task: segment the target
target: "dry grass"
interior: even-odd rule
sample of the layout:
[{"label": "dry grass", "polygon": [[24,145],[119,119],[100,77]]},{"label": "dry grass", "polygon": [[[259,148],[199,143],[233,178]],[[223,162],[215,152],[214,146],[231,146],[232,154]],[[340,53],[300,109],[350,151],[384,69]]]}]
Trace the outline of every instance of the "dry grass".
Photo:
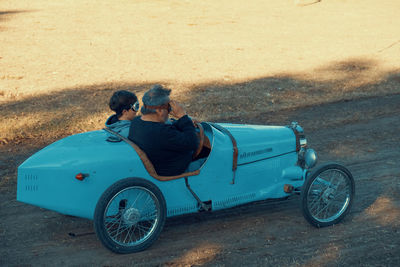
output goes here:
[{"label": "dry grass", "polygon": [[[357,85],[350,86],[347,80],[353,70],[347,69],[348,75],[327,81],[303,80],[295,76],[274,76],[236,84],[220,83],[203,84],[194,86],[174,86],[174,98],[184,103],[190,114],[199,120],[222,121],[232,120],[238,122],[245,122],[249,118],[277,110],[293,109],[310,105],[315,105],[347,99],[400,93],[397,73],[394,77],[378,78],[379,83],[360,82],[358,78],[364,74],[353,74],[358,75],[354,80]],[[141,98],[144,91],[152,86],[148,84],[127,84],[123,85],[109,84],[103,84],[82,88],[70,88],[48,94],[39,94],[35,96],[23,97],[16,101],[7,101],[0,104],[1,113],[0,128],[0,144],[28,142],[32,140],[51,141],[70,134],[102,128],[106,119],[111,113],[108,109],[107,105],[109,98],[115,90],[127,89],[133,91]]]},{"label": "dry grass", "polygon": [[200,120],[227,120],[244,121],[253,116],[274,111],[346,99],[400,93],[400,46],[398,36],[400,21],[397,11],[400,6],[399,1],[323,1],[310,5],[301,5],[312,1],[186,1],[121,1],[117,3],[89,0],[60,2],[19,0],[0,2],[0,144],[40,141],[45,143],[70,134],[101,128],[110,113],[106,103],[114,90],[129,89],[140,95],[153,84],[159,82],[173,87],[175,98],[185,103],[189,113]]}]

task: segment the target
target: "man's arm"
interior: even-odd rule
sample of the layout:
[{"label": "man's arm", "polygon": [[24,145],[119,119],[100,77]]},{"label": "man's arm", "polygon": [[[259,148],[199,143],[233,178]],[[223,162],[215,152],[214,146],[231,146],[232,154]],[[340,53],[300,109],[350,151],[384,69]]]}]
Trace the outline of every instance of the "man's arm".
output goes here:
[{"label": "man's arm", "polygon": [[198,139],[195,128],[191,119],[186,115],[185,115],[172,125],[168,125],[165,129],[163,135],[161,135],[165,137],[165,148],[176,151],[195,151],[198,146]]},{"label": "man's arm", "polygon": [[172,100],[170,103],[172,109],[170,114],[179,119],[171,125],[167,127],[165,132],[163,136],[167,137],[166,138],[166,149],[169,149],[177,151],[196,151],[198,144],[198,140],[193,122],[180,104]]}]

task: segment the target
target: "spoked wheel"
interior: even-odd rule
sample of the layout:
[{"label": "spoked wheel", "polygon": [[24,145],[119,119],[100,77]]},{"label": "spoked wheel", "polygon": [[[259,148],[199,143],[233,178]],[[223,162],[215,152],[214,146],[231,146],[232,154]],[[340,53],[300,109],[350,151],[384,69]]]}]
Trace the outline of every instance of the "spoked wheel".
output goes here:
[{"label": "spoked wheel", "polygon": [[129,178],[117,182],[107,189],[101,197],[96,207],[94,217],[94,225],[96,234],[105,247],[116,253],[131,253],[141,251],[149,247],[160,235],[166,219],[166,204],[163,196],[159,189],[152,183],[146,180],[138,178]]},{"label": "spoked wheel", "polygon": [[301,194],[303,215],[309,223],[317,227],[323,227],[335,224],[342,220],[350,210],[353,200],[355,192],[355,186],[353,177],[349,170],[342,165],[331,163],[322,166],[315,170],[307,179],[303,186]]}]

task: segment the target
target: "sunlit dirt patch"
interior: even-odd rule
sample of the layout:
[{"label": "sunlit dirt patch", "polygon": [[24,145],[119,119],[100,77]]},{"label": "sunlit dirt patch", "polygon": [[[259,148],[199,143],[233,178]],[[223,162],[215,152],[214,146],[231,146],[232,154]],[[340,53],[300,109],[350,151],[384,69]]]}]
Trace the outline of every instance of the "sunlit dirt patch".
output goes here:
[{"label": "sunlit dirt patch", "polygon": [[316,255],[314,256],[306,263],[300,266],[325,266],[331,262],[336,262],[337,260],[340,256],[340,252],[342,248],[342,246],[335,243],[331,243],[326,246],[326,247],[319,249],[313,253]]},{"label": "sunlit dirt patch", "polygon": [[341,144],[336,142],[337,143],[327,143],[327,145],[329,149],[330,155],[331,153],[334,158],[352,157],[355,156],[357,153],[358,152],[355,147],[352,147],[350,142],[346,142]]},{"label": "sunlit dirt patch", "polygon": [[376,199],[376,201],[368,207],[365,211],[366,215],[372,219],[374,219],[378,223],[383,226],[387,226],[400,225],[400,203],[388,197],[384,196],[381,196]]},{"label": "sunlit dirt patch", "polygon": [[209,263],[213,261],[218,255],[221,251],[220,245],[209,243],[203,243],[190,250],[186,252],[180,257],[170,262],[167,262],[163,265],[168,266],[188,266],[201,265]]}]

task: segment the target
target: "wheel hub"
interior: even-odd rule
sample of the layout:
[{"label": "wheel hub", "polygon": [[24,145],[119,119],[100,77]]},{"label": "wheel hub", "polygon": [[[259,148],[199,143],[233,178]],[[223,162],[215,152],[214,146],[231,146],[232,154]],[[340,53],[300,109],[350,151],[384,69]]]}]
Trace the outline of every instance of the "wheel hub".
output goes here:
[{"label": "wheel hub", "polygon": [[322,196],[323,201],[326,203],[330,201],[330,200],[334,198],[335,189],[331,188],[327,188],[329,189],[326,189]]},{"label": "wheel hub", "polygon": [[122,216],[122,219],[124,223],[131,226],[137,223],[138,223],[139,220],[141,216],[140,211],[136,209],[131,207],[132,208],[125,209]]}]

